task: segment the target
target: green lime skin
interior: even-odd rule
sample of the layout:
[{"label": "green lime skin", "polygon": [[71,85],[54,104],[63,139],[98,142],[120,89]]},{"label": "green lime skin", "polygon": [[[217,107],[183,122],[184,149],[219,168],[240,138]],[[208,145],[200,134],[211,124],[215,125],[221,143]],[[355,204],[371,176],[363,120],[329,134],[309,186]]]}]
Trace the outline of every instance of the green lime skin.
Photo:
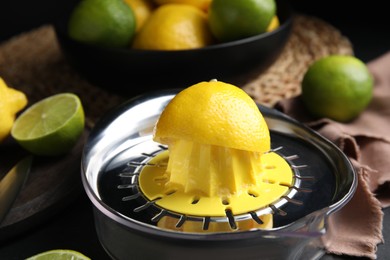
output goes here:
[{"label": "green lime skin", "polygon": [[302,80],[302,91],[301,96],[304,104],[309,112],[316,117],[326,117],[341,122],[348,122],[356,118],[368,105],[372,99],[374,80],[366,65],[360,60],[354,56],[342,55],[330,55],[316,61],[310,65]]},{"label": "green lime skin", "polygon": [[69,37],[77,41],[99,46],[116,48],[129,46],[135,34],[136,23],[135,16],[131,8],[122,0],[81,0],[74,8],[70,16],[68,23],[68,33]]},{"label": "green lime skin", "polygon": [[11,131],[11,135],[21,146],[34,155],[43,156],[58,156],[70,152],[77,143],[84,131],[85,119],[84,110],[80,99],[74,93],[61,93],[42,100],[34,104],[26,110],[16,119]]},{"label": "green lime skin", "polygon": [[209,9],[209,25],[213,34],[219,41],[224,42],[241,39],[253,36],[266,32],[268,26],[275,14],[277,8],[275,0],[213,0]]},{"label": "green lime skin", "polygon": [[30,139],[22,140],[17,140],[20,145],[25,149],[35,155],[42,156],[49,156],[51,157],[63,155],[71,151],[78,141],[83,133],[85,121],[84,116],[84,112],[81,107],[77,112],[60,130],[39,138],[28,140]]}]

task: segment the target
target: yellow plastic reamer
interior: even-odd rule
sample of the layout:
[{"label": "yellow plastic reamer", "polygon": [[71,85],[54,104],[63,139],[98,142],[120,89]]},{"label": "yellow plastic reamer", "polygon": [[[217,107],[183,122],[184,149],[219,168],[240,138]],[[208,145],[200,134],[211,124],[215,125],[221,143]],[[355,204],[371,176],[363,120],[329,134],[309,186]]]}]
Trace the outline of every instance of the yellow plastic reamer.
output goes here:
[{"label": "yellow plastic reamer", "polygon": [[[283,157],[273,152],[262,154],[222,147],[198,144],[183,141],[178,143],[168,151],[162,152],[150,161],[143,169],[139,177],[139,184],[143,193],[149,200],[156,201],[157,206],[183,215],[221,217],[226,216],[226,211],[230,210],[234,215],[243,214],[266,207],[278,200],[287,193],[293,182],[293,174],[290,166]],[[156,167],[151,165],[167,165],[167,167]]]}]

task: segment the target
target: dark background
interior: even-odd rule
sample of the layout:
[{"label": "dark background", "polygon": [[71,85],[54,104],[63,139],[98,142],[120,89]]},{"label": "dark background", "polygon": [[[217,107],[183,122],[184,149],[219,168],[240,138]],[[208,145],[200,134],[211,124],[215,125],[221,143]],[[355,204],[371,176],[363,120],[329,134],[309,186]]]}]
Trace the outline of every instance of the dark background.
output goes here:
[{"label": "dark background", "polygon": [[[44,223],[38,225],[27,232],[0,245],[0,260],[22,259],[42,251],[58,248],[66,248],[80,251],[94,259],[109,259],[99,243],[95,231],[91,204],[82,189],[76,199],[62,209],[54,212],[52,216]],[[302,0],[291,0],[290,2],[296,12],[317,16],[323,19],[337,28],[352,42],[356,56],[366,62],[376,58],[387,52],[390,46],[390,33],[387,10],[384,6],[387,1],[338,1],[332,0],[324,1]],[[28,31],[41,25],[53,22],[77,0],[0,0],[0,43],[18,34]],[[378,250],[378,259],[390,259],[390,245],[380,244]],[[390,241],[390,209],[386,209],[384,227],[385,241]],[[324,256],[324,259],[354,259],[349,257]]]}]

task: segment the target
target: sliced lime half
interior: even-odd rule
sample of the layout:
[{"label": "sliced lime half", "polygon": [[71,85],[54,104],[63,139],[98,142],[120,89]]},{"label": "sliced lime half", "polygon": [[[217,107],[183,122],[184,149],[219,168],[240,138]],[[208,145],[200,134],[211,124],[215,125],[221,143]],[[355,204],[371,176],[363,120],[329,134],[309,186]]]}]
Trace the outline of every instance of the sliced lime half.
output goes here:
[{"label": "sliced lime half", "polygon": [[34,104],[22,113],[14,122],[11,132],[12,137],[23,147],[27,150],[36,155],[53,156],[63,154],[72,149],[77,142],[83,131],[85,122],[82,104],[78,96],[72,93],[60,93],[44,99]]},{"label": "sliced lime half", "polygon": [[57,249],[53,249],[55,250],[46,251],[30,257],[25,260],[90,260],[90,258],[86,256],[79,252],[73,250]]}]

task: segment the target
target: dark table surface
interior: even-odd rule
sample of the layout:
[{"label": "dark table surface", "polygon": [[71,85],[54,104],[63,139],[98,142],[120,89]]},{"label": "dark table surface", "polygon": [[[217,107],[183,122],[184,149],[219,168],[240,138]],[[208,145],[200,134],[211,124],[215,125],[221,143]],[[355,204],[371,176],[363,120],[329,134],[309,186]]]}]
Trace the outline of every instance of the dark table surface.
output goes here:
[{"label": "dark table surface", "polygon": [[[94,225],[92,206],[84,191],[80,189],[78,194],[65,206],[51,212],[45,220],[19,235],[0,244],[0,260],[19,260],[43,251],[60,248],[77,250],[94,259],[109,259],[98,240]],[[376,58],[390,50],[390,30],[386,18],[384,4],[380,1],[374,1],[358,3],[347,2],[341,6],[342,1],[311,1],[307,0],[303,1],[296,0],[291,2],[296,11],[322,18],[340,30],[352,42],[356,56],[366,62]],[[13,36],[36,27],[42,24],[49,23],[55,19],[71,1],[61,0],[54,1],[46,0],[2,0],[0,4],[2,12],[0,16],[0,42],[5,41]],[[379,244],[377,255],[379,259],[390,259],[390,246],[385,242],[390,241],[390,208],[384,209],[385,217],[383,228],[385,244]],[[354,259],[351,257],[346,257],[327,255],[322,259]]]}]

